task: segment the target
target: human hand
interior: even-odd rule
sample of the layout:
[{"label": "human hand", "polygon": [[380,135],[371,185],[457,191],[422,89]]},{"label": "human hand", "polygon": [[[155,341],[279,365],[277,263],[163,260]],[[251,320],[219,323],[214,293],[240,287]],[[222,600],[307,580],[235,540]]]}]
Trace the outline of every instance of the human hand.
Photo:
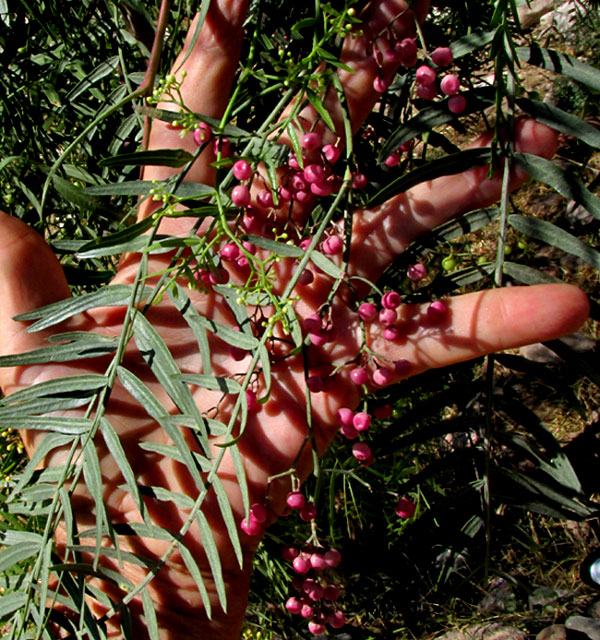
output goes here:
[{"label": "human hand", "polygon": [[[431,326],[425,306],[403,305],[398,323],[403,339],[384,340],[379,324],[367,324],[364,337],[350,292],[343,288],[333,300],[329,316],[336,331],[335,340],[290,356],[281,342],[270,341],[272,388],[267,402],[249,414],[244,434],[238,445],[248,481],[252,502],[266,504],[270,521],[282,513],[290,478],[268,483],[269,479],[294,467],[299,478],[307,477],[313,463],[308,435],[321,453],[338,431],[337,411],[342,407],[355,408],[363,391],[349,378],[364,341],[378,357],[365,364],[368,370],[403,360],[411,362],[411,375],[505,348],[559,336],[576,330],[587,315],[587,301],[579,290],[564,285],[489,291],[461,296],[449,301],[446,315]],[[214,534],[224,573],[229,606],[227,614],[222,613],[199,529],[195,523],[182,539],[206,578],[214,617],[208,621],[201,596],[179,552],[174,552],[149,586],[163,638],[233,637],[239,632],[245,610],[251,561],[260,537],[242,535],[243,567],[239,566],[214,494],[209,493],[201,508]],[[45,346],[49,336],[63,331],[82,331],[120,337],[125,316],[122,308],[94,309],[43,332],[27,333],[24,323],[12,321],[13,316],[70,296],[60,264],[39,238],[16,219],[0,217],[0,291],[4,302],[0,315],[0,353],[18,353]],[[488,180],[485,168],[423,184],[373,210],[354,214],[348,274],[375,281],[387,265],[422,232],[455,215],[490,204],[500,196],[500,179]],[[195,112],[218,118],[223,113],[237,66],[246,2],[213,2],[200,38],[183,67],[188,73],[183,89],[186,104]],[[200,489],[186,465],[139,447],[140,442],[171,444],[161,425],[117,381],[104,412],[119,436],[139,485],[161,487],[196,499]],[[372,4],[363,39],[348,39],[344,55],[357,72],[342,74],[354,131],[358,128],[378,98],[372,84],[376,69],[365,43],[404,6],[397,0]],[[197,374],[204,370],[195,336],[166,295],[162,302],[149,308],[145,316],[169,347],[183,373]],[[112,523],[140,522],[142,517],[102,436],[95,443],[101,467],[105,503]],[[81,373],[105,373],[110,357],[72,363],[38,365],[0,370],[0,384],[6,394],[45,380]],[[310,286],[297,286],[295,310],[306,333],[310,316],[319,311],[329,295],[332,280],[320,273]],[[137,375],[172,415],[178,411],[132,340],[124,353],[121,366]],[[240,362],[231,357],[229,345],[207,332],[213,375],[237,379],[248,370],[250,355]],[[517,126],[517,149],[551,157],[556,139],[547,128],[526,120]],[[222,296],[213,290],[189,292],[193,305],[203,317],[230,327],[238,326]],[[190,510],[146,496],[144,502],[150,522],[176,532],[184,526]],[[194,386],[190,389],[201,413],[227,424],[234,406],[218,392]],[[243,503],[233,461],[227,452],[218,471],[238,523],[243,518]],[[149,147],[195,149],[194,143],[161,122],[154,123]],[[121,547],[155,560],[161,557],[169,543],[149,537],[120,536]],[[96,526],[95,506],[82,484],[75,492],[73,503],[79,531]],[[274,265],[275,293],[282,295],[299,262],[289,258]],[[306,371],[324,377],[325,391],[311,394],[312,430],[309,435],[306,415]],[[209,152],[205,152],[185,178],[208,184],[215,180]],[[140,267],[140,256],[134,253],[123,260],[114,283],[132,284]],[[121,570],[115,560],[103,555],[100,565],[117,569],[136,585],[146,570],[127,562]],[[187,234],[194,223],[185,217],[161,221],[161,231],[180,236]],[[130,603],[137,637],[143,637],[143,611],[139,595]],[[22,435],[30,456],[36,450],[44,434],[27,430]],[[413,17],[408,14],[395,24],[398,40],[411,33]],[[301,226],[311,210],[308,204],[294,206],[294,226]],[[163,179],[172,174],[171,168],[146,168],[145,179]],[[151,256],[149,272],[167,267],[171,256]],[[43,463],[56,466],[66,459],[66,450],[55,450]],[[181,429],[188,447],[199,454],[201,448],[188,429]],[[341,122],[333,93],[327,104],[336,124]],[[259,397],[264,393],[264,375],[251,380]],[[103,590],[118,601],[122,594],[113,586],[103,582]],[[213,456],[219,455],[220,436],[209,440]],[[309,108],[302,113],[307,129],[316,116]],[[152,214],[151,201],[140,206],[140,218]],[[109,621],[112,638],[122,635],[117,622]],[[322,129],[323,142],[335,142],[336,136]],[[286,226],[282,207],[276,223],[282,231]],[[66,545],[65,528],[58,528],[57,541]],[[234,282],[246,274],[229,268]],[[92,609],[101,616],[104,608],[96,602]],[[524,176],[516,176],[512,186],[518,186]],[[341,367],[330,377],[331,365]],[[268,210],[258,210],[263,222]]]}]

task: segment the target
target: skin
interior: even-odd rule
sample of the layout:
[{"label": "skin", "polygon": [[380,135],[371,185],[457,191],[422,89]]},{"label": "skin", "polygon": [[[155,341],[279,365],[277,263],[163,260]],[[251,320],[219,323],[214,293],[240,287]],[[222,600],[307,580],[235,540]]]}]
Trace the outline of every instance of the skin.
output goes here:
[{"label": "skin", "polygon": [[[562,336],[578,329],[588,315],[588,301],[579,289],[565,285],[546,285],[526,288],[519,287],[468,294],[448,300],[448,313],[439,323],[427,323],[426,306],[404,305],[399,323],[404,337],[394,342],[384,341],[379,328],[372,324],[364,337],[382,364],[404,358],[413,362],[412,375],[499,350]],[[124,313],[120,308],[95,309],[40,333],[27,333],[25,324],[14,321],[12,316],[70,296],[68,285],[56,257],[39,236],[17,219],[0,213],[0,354],[7,355],[39,348],[53,333],[74,330],[120,335]],[[421,233],[462,212],[491,204],[500,197],[500,179],[487,179],[485,168],[421,184],[372,210],[355,213],[349,272],[375,281],[385,267]],[[176,552],[149,586],[163,639],[205,638],[214,640],[238,637],[246,608],[252,558],[261,536],[242,536],[245,562],[239,569],[212,493],[202,508],[213,530],[223,566],[229,605],[227,614],[219,606],[198,529],[193,526],[183,539],[205,575],[213,606],[213,619],[208,620],[194,583]],[[273,347],[272,391],[268,402],[258,412],[250,413],[247,428],[239,447],[247,474],[252,502],[265,502],[267,478],[287,470],[300,453],[296,468],[301,479],[311,472],[311,453],[305,444],[306,435],[304,362],[301,356],[285,357],[285,350]],[[186,102],[194,111],[218,118],[227,103],[241,47],[243,18],[248,4],[241,0],[214,0],[197,43],[183,67],[188,75],[183,87]],[[196,497],[196,485],[183,465],[138,448],[139,441],[170,442],[161,428],[118,383],[105,413],[117,431],[140,484],[160,486]],[[357,71],[343,74],[355,131],[378,99],[371,85],[378,70],[366,52],[367,39],[405,7],[400,0],[373,2],[364,16],[365,37],[346,42],[342,57]],[[343,290],[333,303],[332,318],[338,334],[336,341],[308,351],[310,373],[326,373],[332,364],[349,363],[358,355],[364,338],[349,293]],[[314,436],[318,450],[322,453],[338,431],[336,412],[340,407],[357,407],[360,392],[348,377],[353,364],[346,364],[326,384],[325,393],[312,394]],[[181,371],[197,373],[202,369],[195,339],[168,299],[149,310],[147,317],[173,351]],[[0,384],[5,394],[59,376],[103,371],[107,361],[97,359],[72,363],[0,369]],[[105,502],[112,522],[141,521],[141,517],[130,496],[119,487],[123,480],[100,435],[95,442],[103,476]],[[551,158],[557,139],[551,130],[530,120],[517,125],[515,143],[519,150]],[[172,414],[176,409],[146,366],[132,340],[122,364],[139,376]],[[191,291],[189,295],[200,314],[224,324],[235,325],[230,311],[216,294]],[[331,282],[319,274],[312,285],[296,291],[302,296],[295,309],[302,321],[325,301]],[[186,511],[148,497],[145,504],[152,522],[176,532],[186,519]],[[219,376],[244,372],[250,358],[238,363],[230,357],[228,345],[209,334],[213,372]],[[226,423],[231,407],[214,392],[191,387],[199,410]],[[195,148],[190,136],[182,140],[177,132],[156,121],[152,129],[149,148]],[[238,521],[244,516],[232,461],[226,456],[219,473]],[[84,488],[77,488],[74,505],[79,530],[95,525],[94,507]],[[122,537],[120,546],[155,559],[164,551],[165,542],[150,539]],[[271,483],[267,504],[270,522],[283,512],[289,480]],[[204,153],[187,178],[209,184],[214,178],[209,152]],[[138,264],[137,255],[125,256],[114,282],[132,283]],[[192,223],[186,217],[163,221],[161,231],[185,235]],[[121,569],[105,557],[100,564],[117,569],[136,584],[145,574],[140,568],[126,563]],[[131,603],[135,637],[147,637],[139,599]],[[281,292],[298,263],[282,260],[276,270]],[[394,24],[398,39],[412,34],[412,18],[407,12]],[[44,434],[28,431],[21,435],[31,456]],[[175,170],[163,167],[147,167],[144,179],[165,178]],[[43,464],[60,464],[66,453],[57,449]],[[108,620],[109,637],[120,637],[117,619]],[[309,214],[311,203],[293,212],[298,222]],[[151,268],[161,268],[169,257],[159,256],[151,260]],[[113,586],[100,583],[108,595],[120,598]],[[332,95],[326,100],[334,117],[338,106]],[[308,127],[316,115],[308,109],[302,115]],[[152,212],[151,203],[140,206],[140,218]],[[421,1],[416,8],[421,19],[429,7]],[[60,526],[56,533],[58,548],[65,543]],[[522,184],[525,175],[514,175],[512,187]],[[89,604],[100,616],[104,609],[97,603]],[[473,144],[486,145],[490,138],[485,136]],[[199,449],[183,430],[192,450]],[[330,131],[323,142],[336,140]],[[394,72],[388,63],[384,75]]]}]

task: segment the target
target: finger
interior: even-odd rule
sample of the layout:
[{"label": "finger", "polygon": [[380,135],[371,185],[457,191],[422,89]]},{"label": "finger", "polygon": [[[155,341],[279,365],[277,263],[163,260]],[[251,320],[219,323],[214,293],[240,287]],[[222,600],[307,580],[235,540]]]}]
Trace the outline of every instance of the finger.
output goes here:
[{"label": "finger", "polygon": [[[193,41],[199,17],[195,18],[190,27],[185,44],[171,71],[179,79],[186,73],[181,90],[184,103],[193,112],[216,118],[222,115],[228,102],[232,83],[238,65],[243,39],[243,27],[249,0],[213,0],[195,43]],[[191,134],[181,138],[179,131],[168,127],[166,122],[155,120],[152,126],[149,142],[149,149],[184,149],[192,153],[198,149]],[[208,165],[216,158],[208,147],[186,176],[187,180],[209,184],[214,180],[214,170]],[[178,171],[168,167],[147,166],[143,175],[146,180],[163,180]],[[175,106],[160,102],[157,107],[172,110]],[[141,216],[148,215],[148,206],[143,206]]]},{"label": "finger", "polygon": [[[25,323],[13,320],[14,316],[47,304],[69,297],[70,291],[62,268],[56,257],[41,236],[19,219],[0,212],[0,301],[0,344],[3,350],[2,355],[8,355],[30,350],[41,346],[47,333],[43,332],[27,333]],[[10,375],[10,370],[0,368],[0,385],[4,385]]]},{"label": "finger", "polygon": [[572,333],[581,327],[589,312],[589,303],[584,293],[573,285],[552,284],[527,287],[512,287],[468,294],[447,300],[447,313],[433,318],[428,312],[428,305],[404,305],[401,309],[401,318],[396,326],[401,336],[393,341],[383,339],[383,327],[374,323],[367,327],[367,343],[374,352],[380,355],[379,364],[393,369],[396,361],[407,361],[411,364],[402,367],[405,375],[417,374],[429,369],[439,368],[494,352],[560,337]]},{"label": "finger", "polygon": [[[363,211],[354,217],[350,273],[375,281],[385,268],[414,240],[421,234],[462,213],[491,205],[501,197],[502,175],[488,179],[488,167],[479,167],[457,175],[443,177],[422,183],[405,193],[394,197],[375,209]],[[555,153],[557,136],[553,130],[530,119],[518,120],[515,127],[515,150],[550,158]],[[514,189],[523,184],[527,176],[520,168],[513,172],[510,188]],[[491,133],[486,133],[472,146],[486,146],[491,140]]]}]

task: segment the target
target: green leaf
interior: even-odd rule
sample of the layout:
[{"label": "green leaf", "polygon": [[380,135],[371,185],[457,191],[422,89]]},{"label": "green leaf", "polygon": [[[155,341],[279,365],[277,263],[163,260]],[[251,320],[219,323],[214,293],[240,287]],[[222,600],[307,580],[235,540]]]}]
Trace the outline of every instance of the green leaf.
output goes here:
[{"label": "green leaf", "polygon": [[306,95],[309,101],[321,118],[326,125],[331,131],[335,131],[336,129],[335,125],[328,111],[320,97],[311,89],[307,87],[306,90]]},{"label": "green leaf", "polygon": [[303,257],[305,253],[302,249],[292,244],[279,242],[262,236],[252,235],[248,235],[247,240],[259,248],[267,250],[276,255],[284,257],[299,258]]},{"label": "green leaf", "polygon": [[[81,244],[74,249],[80,259],[105,256],[108,255],[120,254],[127,251],[132,253],[133,249],[129,246],[133,241],[141,237],[145,232],[151,228],[154,223],[154,219],[150,216],[131,226],[116,233]],[[144,242],[139,242],[139,249],[146,244],[148,238],[143,238]]]},{"label": "green leaf", "polygon": [[[226,526],[230,542],[233,548],[240,567],[241,569],[243,565],[243,554],[239,537],[239,531],[228,496],[220,478],[214,474],[212,482],[212,487],[215,492],[223,520]],[[230,448],[230,451],[238,448],[234,446]]]},{"label": "green leaf", "polygon": [[16,564],[33,556],[39,554],[41,540],[34,542],[23,542],[8,548],[0,552],[0,572],[4,572]]},{"label": "green leaf", "polygon": [[503,269],[506,274],[519,282],[530,285],[540,284],[563,283],[560,279],[528,266],[506,261],[503,265]]},{"label": "green leaf", "polygon": [[189,496],[176,492],[168,490],[162,487],[156,486],[143,486],[139,488],[143,495],[162,501],[171,502],[178,507],[185,509],[192,509],[195,503],[194,499]]},{"label": "green leaf", "polygon": [[196,385],[211,390],[221,391],[227,394],[239,394],[241,390],[241,385],[236,381],[230,378],[213,376],[202,374],[179,374],[175,377],[185,383]]},{"label": "green leaf", "polygon": [[117,68],[119,64],[119,56],[113,56],[101,63],[72,89],[65,97],[65,101],[72,102],[83,93],[92,87],[98,81],[114,72]]},{"label": "green leaf", "polygon": [[82,189],[73,185],[70,181],[53,174],[52,181],[54,186],[58,192],[65,200],[85,209],[93,212],[106,208],[101,200],[89,195]]},{"label": "green leaf", "polygon": [[[154,374],[165,390],[181,412],[190,414],[195,417],[200,431],[199,436],[199,441],[206,455],[211,456],[208,441],[208,435],[205,422],[188,387],[176,378],[181,372],[166,343],[142,313],[138,313],[135,317],[133,328],[135,341],[143,357],[150,366]],[[199,475],[195,475],[198,480]]]},{"label": "green leaf", "polygon": [[475,31],[464,36],[451,43],[450,47],[452,51],[454,60],[455,59],[462,57],[476,50],[484,47],[491,42],[494,38],[496,31],[494,28],[494,30],[482,31]]},{"label": "green leaf", "polygon": [[443,176],[461,173],[468,169],[489,164],[491,159],[489,147],[469,149],[428,162],[424,165],[394,180],[388,185],[375,194],[369,202],[367,207],[373,207],[383,203],[392,197],[420,183]]},{"label": "green leaf", "polygon": [[56,448],[61,447],[73,442],[74,436],[67,435],[59,433],[51,432],[45,435],[35,450],[22,473],[18,476],[16,484],[6,501],[9,502],[16,498],[21,492],[23,488],[32,478],[37,467],[49,452]]},{"label": "green leaf", "polygon": [[143,519],[146,520],[146,512],[144,503],[137,484],[136,478],[120,440],[119,436],[107,418],[103,417],[100,422],[100,428],[106,445],[123,476],[128,490],[135,502]]},{"label": "green leaf", "polygon": [[65,344],[52,345],[21,354],[6,356],[0,356],[0,367],[6,367],[23,366],[33,364],[44,364],[52,362],[61,362],[105,356],[115,351],[117,347],[118,337],[103,336],[99,334],[89,333],[90,339],[81,341],[74,340]]},{"label": "green leaf", "polygon": [[109,525],[109,523],[103,498],[103,482],[99,459],[93,442],[88,442],[83,449],[83,469],[86,487],[94,501],[94,509],[96,521],[96,530],[97,532],[93,566],[95,570],[98,566],[102,542],[102,531],[104,524]]},{"label": "green leaf", "polygon": [[329,276],[334,279],[342,278],[344,276],[344,272],[334,263],[326,257],[322,253],[314,250],[311,254],[311,259],[316,266]]},{"label": "green leaf", "polygon": [[[138,446],[142,449],[147,451],[154,452],[182,463],[182,464],[186,464],[185,457],[180,450],[180,449],[175,446],[151,442],[140,442]],[[193,452],[191,452],[197,464],[203,472],[209,472],[212,470],[212,466],[210,462],[200,454]]]},{"label": "green leaf", "polygon": [[536,119],[536,120],[568,135],[576,137],[591,146],[600,149],[600,131],[583,120],[548,103],[533,100],[526,98],[521,98],[516,101],[518,106],[525,112]]},{"label": "green leaf", "polygon": [[535,179],[551,186],[562,195],[573,200],[581,205],[595,217],[600,219],[600,199],[591,193],[576,177],[562,169],[554,163],[541,157],[530,154],[516,153],[514,157],[518,164]]},{"label": "green leaf", "polygon": [[21,592],[11,592],[3,595],[0,599],[0,619],[4,619],[9,615],[21,608],[24,607],[28,600],[28,594]]},{"label": "green leaf", "polygon": [[203,512],[199,510],[196,519],[199,529],[201,538],[206,556],[208,560],[221,607],[223,612],[227,613],[227,600],[223,575],[219,553],[216,545],[212,530]]},{"label": "green leaf", "polygon": [[[159,182],[139,180],[128,181],[103,185],[92,186],[85,189],[86,193],[93,196],[130,196],[149,195],[153,189],[160,191],[161,188],[168,192],[172,192],[168,182]],[[182,182],[177,188],[174,193],[179,199],[184,200],[198,198],[206,198],[212,196],[215,192],[214,188],[200,183],[186,182]]]},{"label": "green leaf", "polygon": [[9,396],[2,399],[1,404],[12,404],[19,403],[33,399],[39,399],[49,397],[76,392],[82,395],[92,395],[107,385],[108,380],[105,375],[97,374],[82,374],[43,382],[29,386],[13,393]]},{"label": "green leaf", "polygon": [[595,91],[600,91],[600,73],[598,69],[582,62],[572,57],[553,50],[544,49],[536,44],[529,47],[521,47],[517,48],[517,53],[520,59],[530,64],[563,74],[585,85]]},{"label": "green leaf", "polygon": [[[27,328],[27,332],[35,332],[57,324],[77,314],[92,308],[107,306],[127,306],[133,291],[133,286],[116,284],[108,286],[94,292],[56,302],[15,316],[14,320],[19,321],[39,320]],[[140,299],[146,298],[151,292],[151,288],[145,288]]]},{"label": "green leaf", "polygon": [[141,595],[145,622],[145,626],[151,640],[160,640],[157,620],[155,610],[155,603],[153,602],[147,589],[143,589]]},{"label": "green leaf", "polygon": [[509,215],[508,220],[509,224],[518,231],[536,239],[551,245],[576,256],[596,269],[600,269],[600,253],[571,234],[551,223],[540,219],[517,215]]},{"label": "green leaf", "polygon": [[11,416],[7,416],[3,418],[3,427],[17,429],[34,429],[54,432],[72,435],[80,435],[88,433],[92,427],[93,421],[83,418],[49,417],[51,416],[29,416],[25,417]]},{"label": "green leaf", "polygon": [[301,169],[304,169],[302,150],[300,139],[298,134],[298,130],[291,121],[289,122],[286,128],[286,131],[291,142],[294,153],[297,159],[299,165]]},{"label": "green leaf", "polygon": [[102,167],[115,167],[131,165],[143,165],[141,166],[153,165],[173,167],[181,167],[193,161],[194,156],[183,149],[160,149],[162,150],[144,151],[116,155],[100,160],[98,164]]},{"label": "green leaf", "polygon": [[[205,486],[198,470],[198,463],[192,454],[178,426],[172,424],[169,420],[161,421],[161,418],[169,416],[168,412],[155,397],[147,386],[135,375],[123,367],[118,367],[118,377],[125,388],[144,408],[150,415],[158,421],[169,437],[173,442],[182,457],[182,461],[186,466],[199,488]],[[168,384],[173,384],[170,380]]]}]

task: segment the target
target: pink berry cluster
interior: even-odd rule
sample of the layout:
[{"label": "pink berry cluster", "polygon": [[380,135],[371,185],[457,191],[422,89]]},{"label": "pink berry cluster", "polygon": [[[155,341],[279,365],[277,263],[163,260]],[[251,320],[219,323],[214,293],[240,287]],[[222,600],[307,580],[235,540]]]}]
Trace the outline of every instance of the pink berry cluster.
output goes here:
[{"label": "pink berry cluster", "polygon": [[445,73],[440,79],[438,71],[449,67],[453,61],[453,55],[450,47],[438,47],[431,54],[431,60],[436,69],[427,64],[420,65],[416,70],[416,95],[420,98],[427,100],[433,100],[440,92],[448,97],[447,107],[453,113],[458,114],[463,112],[466,107],[466,98],[458,92],[462,86],[458,77],[455,73]]},{"label": "pink berry cluster", "polygon": [[334,580],[334,569],[340,564],[341,556],[339,550],[307,547],[303,551],[294,546],[288,545],[283,548],[282,553],[284,560],[291,562],[293,570],[297,574],[292,580],[292,585],[299,594],[289,598],[285,604],[286,610],[308,620],[308,630],[315,635],[324,633],[328,624],[333,630],[343,627],[346,621],[344,613],[332,605],[340,597],[340,589]]},{"label": "pink berry cluster", "polygon": [[268,516],[267,511],[264,505],[260,503],[254,503],[250,506],[249,513],[249,517],[242,519],[240,526],[243,532],[250,536],[255,536],[262,535],[264,531],[264,526]]},{"label": "pink berry cluster", "polygon": [[373,57],[380,71],[373,82],[373,87],[377,92],[382,93],[386,91],[390,85],[390,79],[381,72],[381,68],[384,62],[398,63],[407,68],[412,67],[416,64],[417,58],[417,46],[415,38],[405,38],[399,41],[389,41],[383,51],[379,49],[375,48],[373,52]]}]

